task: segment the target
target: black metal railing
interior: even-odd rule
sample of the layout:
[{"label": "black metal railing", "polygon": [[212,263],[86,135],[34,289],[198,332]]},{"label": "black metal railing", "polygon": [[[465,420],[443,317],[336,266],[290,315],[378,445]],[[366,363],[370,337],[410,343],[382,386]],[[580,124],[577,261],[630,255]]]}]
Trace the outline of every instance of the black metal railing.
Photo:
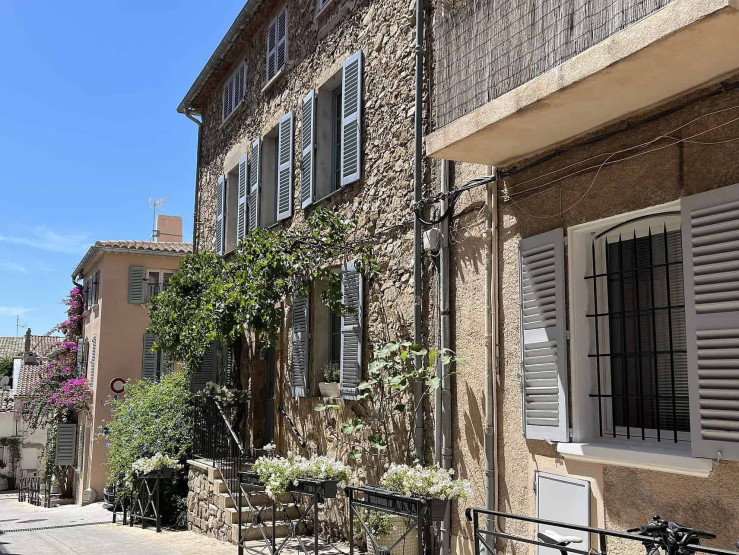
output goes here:
[{"label": "black metal railing", "polygon": [[305,449],[307,448],[307,443],[298,429],[297,426],[284,407],[285,406],[280,405],[278,409],[281,416],[286,419],[296,439],[301,447]]},{"label": "black metal railing", "polygon": [[[32,505],[50,507],[50,482],[45,482],[40,476],[29,476],[31,477],[20,478],[17,480],[18,494],[18,502],[27,502]],[[42,496],[42,489],[44,494]]]},{"label": "black metal railing", "polygon": [[[495,553],[497,540],[508,540],[557,550],[563,553],[572,553],[580,555],[606,555],[608,551],[608,538],[638,542],[646,546],[652,546],[656,543],[654,537],[634,533],[590,527],[507,513],[476,507],[468,507],[465,512],[466,517],[473,525],[475,555],[480,555],[483,549],[488,553]],[[583,541],[593,539],[593,545],[598,545],[585,550],[581,542],[570,546],[568,541],[565,545],[543,540],[551,528],[563,528],[569,533],[579,534],[578,538]],[[513,534],[500,529],[500,519],[504,519],[508,528],[513,521],[536,524],[535,537],[529,537]],[[703,553],[711,555],[739,555],[737,552],[692,543],[682,547],[681,553]],[[481,526],[481,520],[485,522],[486,526]],[[540,526],[547,527],[540,530]],[[638,552],[638,547],[633,545]]]},{"label": "black metal railing", "polygon": [[193,454],[197,457],[207,459],[218,469],[231,497],[236,500],[239,480],[238,475],[246,458],[243,446],[231,425],[225,411],[219,401],[210,396],[198,395],[195,399],[194,432],[193,437]]}]

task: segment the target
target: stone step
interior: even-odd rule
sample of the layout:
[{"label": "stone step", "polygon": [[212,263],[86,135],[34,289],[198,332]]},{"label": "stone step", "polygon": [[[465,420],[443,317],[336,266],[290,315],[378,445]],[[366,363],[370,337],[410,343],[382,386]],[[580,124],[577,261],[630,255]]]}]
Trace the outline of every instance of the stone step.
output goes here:
[{"label": "stone step", "polygon": [[[242,525],[241,534],[241,538],[245,540],[261,540],[264,538],[258,526]],[[289,534],[289,527],[285,524],[279,524],[275,526],[275,538],[286,538]],[[231,541],[236,541],[239,535],[238,528],[238,524],[231,524]],[[272,529],[271,525],[266,527],[264,532],[269,539],[271,537]]]},{"label": "stone step", "polygon": [[[238,524],[238,511],[235,507],[231,507],[224,509],[223,518],[226,523],[231,524]],[[254,513],[245,505],[242,509],[242,524],[252,522],[253,515]],[[263,522],[271,522],[273,515],[272,508],[262,510],[260,516]],[[287,510],[287,516],[291,519],[296,519],[300,516],[296,507],[289,507]],[[279,509],[275,511],[278,522],[284,520],[284,512]]]}]

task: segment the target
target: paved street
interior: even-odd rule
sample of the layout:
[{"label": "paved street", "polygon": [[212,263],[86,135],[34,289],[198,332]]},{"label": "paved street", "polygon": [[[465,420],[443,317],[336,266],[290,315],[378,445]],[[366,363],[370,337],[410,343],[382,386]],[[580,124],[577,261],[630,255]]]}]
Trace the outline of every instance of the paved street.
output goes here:
[{"label": "paved street", "polygon": [[0,554],[53,554],[196,554],[235,555],[237,547],[187,531],[157,533],[150,529],[146,530],[111,524],[111,514],[98,503],[84,507],[72,505],[48,509],[18,502],[15,494],[1,494],[0,502]]}]

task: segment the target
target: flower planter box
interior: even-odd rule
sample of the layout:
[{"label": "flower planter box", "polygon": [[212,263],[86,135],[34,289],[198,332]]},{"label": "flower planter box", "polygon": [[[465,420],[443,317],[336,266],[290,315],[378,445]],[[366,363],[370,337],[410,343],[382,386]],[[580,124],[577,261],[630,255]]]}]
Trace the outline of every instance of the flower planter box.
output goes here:
[{"label": "flower planter box", "polygon": [[376,487],[367,486],[360,488],[364,495],[363,503],[394,514],[400,514],[415,517],[418,513],[418,504],[420,503],[426,507],[425,517],[434,522],[443,521],[445,514],[448,501],[444,500],[424,497],[406,497],[392,491]]},{"label": "flower planter box", "polygon": [[340,398],[340,388],[339,383],[335,382],[319,382],[319,390],[321,397],[328,398]]},{"label": "flower planter box", "polygon": [[138,476],[138,478],[156,478],[158,477],[164,479],[168,479],[172,478],[174,473],[174,469],[170,468],[166,468],[157,470]]},{"label": "flower planter box", "polygon": [[[338,480],[325,480],[299,479],[297,485],[293,485],[287,490],[290,492],[314,495],[318,495],[323,498],[335,498],[338,490]],[[249,471],[241,473],[241,482],[249,485],[256,486],[265,486],[260,480],[258,474],[254,472]]]}]

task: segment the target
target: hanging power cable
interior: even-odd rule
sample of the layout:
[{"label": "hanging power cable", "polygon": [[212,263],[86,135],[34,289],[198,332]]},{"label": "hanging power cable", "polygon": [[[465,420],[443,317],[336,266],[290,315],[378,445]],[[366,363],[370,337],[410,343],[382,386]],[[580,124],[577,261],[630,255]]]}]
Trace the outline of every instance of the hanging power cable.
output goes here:
[{"label": "hanging power cable", "polygon": [[[465,192],[497,180],[496,176],[485,176],[487,177],[476,178],[459,187],[451,189],[448,193],[438,193],[425,198],[415,204],[414,210],[420,222],[429,226],[437,225],[443,221],[446,217],[454,211],[456,200]],[[441,200],[447,198],[449,202],[448,207],[438,218],[430,220],[424,219],[421,214],[424,208]]]}]

